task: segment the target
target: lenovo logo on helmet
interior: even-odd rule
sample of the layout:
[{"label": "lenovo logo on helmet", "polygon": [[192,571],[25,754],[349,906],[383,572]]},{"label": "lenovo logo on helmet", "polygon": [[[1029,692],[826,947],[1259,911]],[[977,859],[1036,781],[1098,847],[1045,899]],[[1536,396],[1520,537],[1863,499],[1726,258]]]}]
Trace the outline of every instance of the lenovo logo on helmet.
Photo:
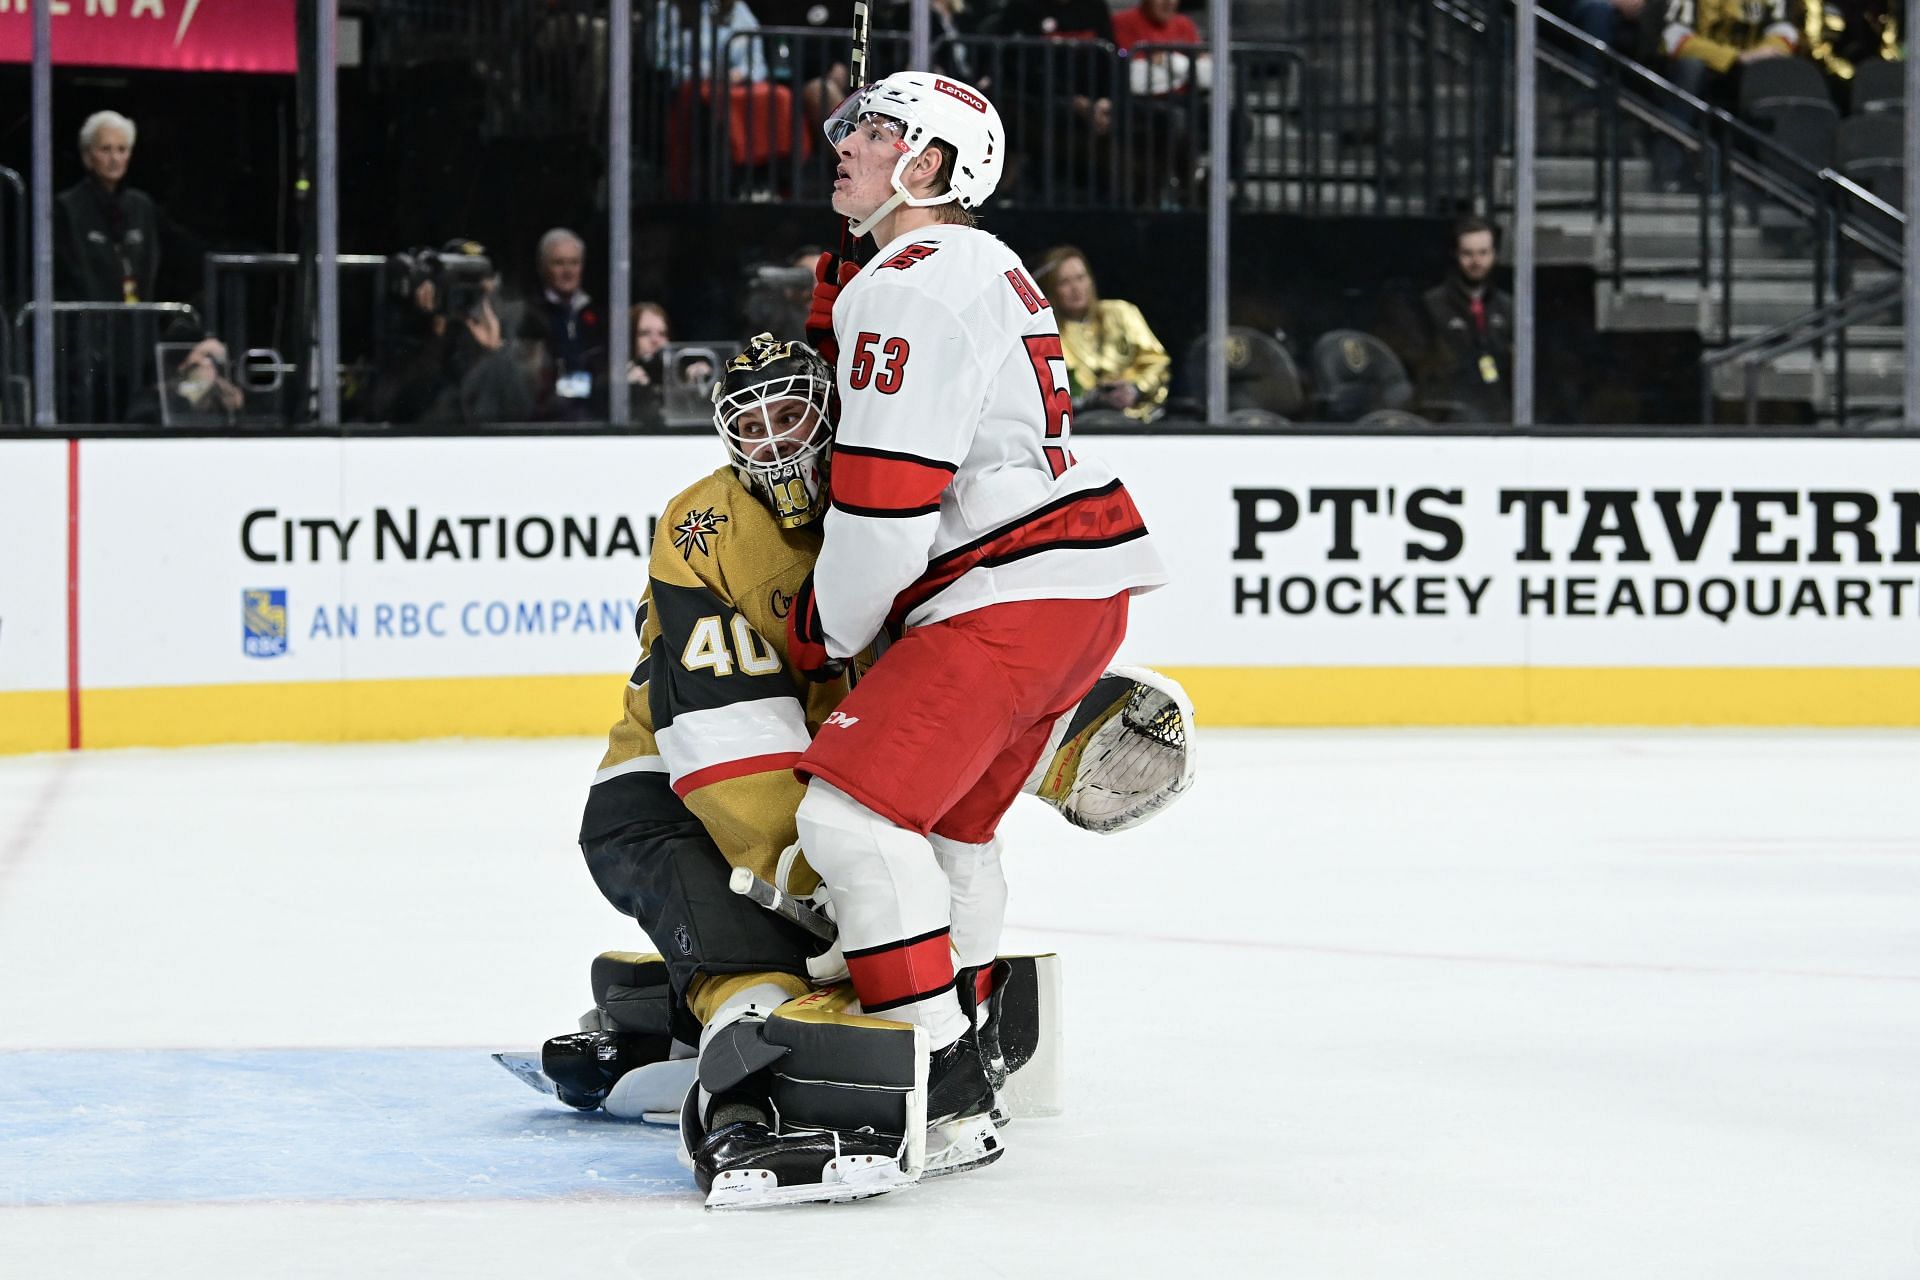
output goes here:
[{"label": "lenovo logo on helmet", "polygon": [[984,114],[988,107],[984,99],[963,85],[941,78],[936,78],[934,84],[935,90],[956,99],[976,111]]}]

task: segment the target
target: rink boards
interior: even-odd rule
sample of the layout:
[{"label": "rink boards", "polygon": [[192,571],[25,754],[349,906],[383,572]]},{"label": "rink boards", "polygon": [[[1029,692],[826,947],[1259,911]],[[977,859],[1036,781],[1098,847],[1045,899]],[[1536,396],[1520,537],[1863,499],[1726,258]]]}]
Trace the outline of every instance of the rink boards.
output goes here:
[{"label": "rink boards", "polygon": [[[1082,438],[1126,477],[1172,569],[1172,585],[1137,599],[1124,658],[1174,671],[1189,687],[1204,722],[1251,725],[1478,724],[1920,725],[1920,440],[1832,439],[1234,436]],[[508,438],[0,441],[0,749],[601,732],[617,717],[623,679],[638,656],[632,621],[653,536],[673,537],[672,497],[721,461],[710,437]]]}]

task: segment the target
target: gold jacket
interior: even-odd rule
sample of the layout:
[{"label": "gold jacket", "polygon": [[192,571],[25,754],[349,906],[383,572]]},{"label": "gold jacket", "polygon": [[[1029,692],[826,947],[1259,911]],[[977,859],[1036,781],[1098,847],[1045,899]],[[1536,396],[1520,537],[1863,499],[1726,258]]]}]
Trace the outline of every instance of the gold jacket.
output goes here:
[{"label": "gold jacket", "polygon": [[1139,388],[1140,397],[1127,416],[1144,421],[1154,416],[1167,399],[1171,361],[1163,345],[1150,329],[1138,308],[1129,302],[1108,299],[1097,302],[1091,316],[1082,320],[1059,319],[1062,346],[1076,399],[1104,384],[1127,381]]},{"label": "gold jacket", "polygon": [[1668,57],[1696,59],[1723,73],[1731,69],[1745,51],[1770,44],[1791,55],[1803,49],[1805,13],[1801,0],[1667,0],[1661,37],[1662,48]]}]

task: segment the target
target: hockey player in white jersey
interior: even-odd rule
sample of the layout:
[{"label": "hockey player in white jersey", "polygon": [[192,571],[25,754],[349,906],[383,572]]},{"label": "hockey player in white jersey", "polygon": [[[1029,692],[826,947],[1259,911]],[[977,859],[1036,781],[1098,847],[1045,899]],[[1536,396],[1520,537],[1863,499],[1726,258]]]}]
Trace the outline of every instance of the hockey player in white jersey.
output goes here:
[{"label": "hockey player in white jersey", "polygon": [[1071,391],[1053,311],[1014,253],[974,224],[972,211],[993,193],[1007,155],[998,111],[973,87],[931,73],[889,75],[848,98],[826,125],[837,159],[833,207],[879,247],[866,266],[840,286],[842,272],[822,268],[813,315],[831,317],[841,409],[821,555],[788,616],[788,656],[803,673],[829,679],[884,631],[899,636],[826,722],[795,768],[809,783],[797,817],[802,847],[833,893],[848,973],[866,1012],[923,1026],[930,1042],[929,1120],[970,1116],[990,1108],[992,1094],[970,1016],[978,990],[956,991],[955,975],[994,957],[1002,909],[996,827],[1044,751],[1052,725],[1092,687],[1123,639],[1129,595],[1161,585],[1166,575],[1133,499],[1111,470],[1070,452]]},{"label": "hockey player in white jersey", "polygon": [[[830,460],[829,371],[810,348],[761,335],[720,371],[715,419],[731,460],[669,503],[638,621],[642,649],[583,815],[580,844],[597,885],[615,907],[639,921],[664,954],[607,952],[592,964],[593,1006],[576,1032],[549,1040],[539,1053],[495,1055],[519,1077],[572,1106],[628,1117],[677,1115],[698,1185],[714,1206],[851,1198],[987,1159],[998,1149],[991,1123],[926,1129],[924,1032],[861,1015],[845,988],[808,992],[827,971],[818,943],[728,889],[730,876],[747,871],[805,895],[813,878],[790,854],[802,789],[789,768],[810,736],[831,720],[848,683],[802,681],[785,660],[781,614],[813,564]],[[1177,684],[1152,671],[1113,669],[1052,728],[1046,753],[1024,786],[1075,825],[1097,832],[1124,830],[1158,812],[1192,784],[1191,708]],[[1057,1021],[1054,957],[987,954],[981,1035],[1001,1082],[1007,1115],[1042,1114],[1057,1106],[1051,1028]],[[977,914],[1003,896],[985,878],[971,880],[974,934],[997,937],[1000,921]]]}]

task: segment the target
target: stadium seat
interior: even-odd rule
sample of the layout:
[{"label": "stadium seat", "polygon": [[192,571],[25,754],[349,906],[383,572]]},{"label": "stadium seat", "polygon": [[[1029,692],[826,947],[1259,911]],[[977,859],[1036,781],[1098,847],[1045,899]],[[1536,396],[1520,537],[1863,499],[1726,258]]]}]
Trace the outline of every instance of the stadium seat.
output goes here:
[{"label": "stadium seat", "polygon": [[[1307,403],[1304,386],[1294,361],[1280,341],[1267,332],[1247,326],[1231,326],[1228,331],[1228,405],[1230,412],[1246,409],[1259,410],[1286,418],[1297,414]],[[1207,379],[1207,336],[1203,333],[1188,348],[1184,369],[1187,398],[1195,402],[1204,417]]]},{"label": "stadium seat", "polygon": [[1894,208],[1902,208],[1904,196],[1904,121],[1900,115],[1883,112],[1874,112],[1849,118],[1841,124],[1838,135],[1838,166],[1845,176]]},{"label": "stadium seat", "polygon": [[1378,338],[1357,330],[1340,329],[1323,334],[1313,346],[1311,365],[1314,374],[1317,402],[1328,421],[1355,422],[1370,413],[1385,409],[1405,409],[1413,398],[1413,390],[1405,368],[1398,356]]},{"label": "stadium seat", "polygon": [[1415,413],[1401,409],[1380,409],[1364,415],[1357,421],[1356,425],[1401,429],[1418,429],[1430,427],[1434,425],[1431,421]]},{"label": "stadium seat", "polygon": [[1858,64],[1852,83],[1850,110],[1853,115],[1872,113],[1900,113],[1905,107],[1905,63],[1875,59]]},{"label": "stadium seat", "polygon": [[1810,62],[1799,58],[1781,57],[1746,64],[1741,72],[1740,115],[1766,128],[1780,146],[1818,170],[1833,165],[1838,114],[1820,71]]},{"label": "stadium seat", "polygon": [[1291,420],[1279,414],[1261,409],[1243,408],[1232,411],[1228,417],[1228,425],[1253,429],[1271,429],[1291,426]]}]

